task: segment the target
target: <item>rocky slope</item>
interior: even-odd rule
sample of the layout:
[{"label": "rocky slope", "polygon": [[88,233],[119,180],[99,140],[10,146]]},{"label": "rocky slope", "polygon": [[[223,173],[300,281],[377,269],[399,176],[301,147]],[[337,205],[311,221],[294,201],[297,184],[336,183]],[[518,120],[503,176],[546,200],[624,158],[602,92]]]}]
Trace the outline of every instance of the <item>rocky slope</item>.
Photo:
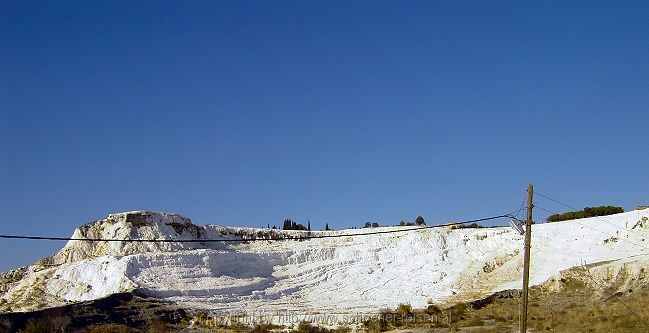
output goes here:
[{"label": "rocky slope", "polygon": [[[523,238],[508,228],[465,229],[435,228],[415,231],[413,227],[394,227],[332,231],[314,231],[309,235],[360,235],[355,236],[301,240],[269,240],[249,242],[222,242],[213,240],[288,238],[305,236],[308,232],[193,225],[189,219],[174,214],[137,211],[109,215],[106,219],[83,225],[74,231],[73,238],[88,239],[207,240],[203,242],[98,242],[70,241],[57,253],[31,266],[4,273],[0,278],[0,312],[27,311],[100,298],[117,293],[133,291],[175,302],[185,307],[233,312],[250,311],[278,312],[285,311],[342,313],[371,312],[405,302],[421,308],[429,302],[440,304],[478,299],[500,290],[521,288]],[[533,227],[531,283],[535,285],[559,280],[561,272],[576,266],[588,268],[588,279],[598,283],[610,282],[607,288],[626,288],[643,283],[649,252],[649,209],[602,217],[537,225]],[[403,232],[372,235],[361,235],[371,231],[408,230]]]}]

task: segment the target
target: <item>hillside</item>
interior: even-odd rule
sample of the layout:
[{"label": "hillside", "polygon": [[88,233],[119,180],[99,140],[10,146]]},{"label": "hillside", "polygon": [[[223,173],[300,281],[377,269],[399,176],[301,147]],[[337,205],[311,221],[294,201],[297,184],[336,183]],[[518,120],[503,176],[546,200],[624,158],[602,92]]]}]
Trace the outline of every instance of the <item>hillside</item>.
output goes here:
[{"label": "hillside", "polygon": [[[500,290],[520,288],[522,267],[522,237],[508,228],[464,229],[432,228],[394,233],[322,239],[242,242],[147,243],[133,242],[92,242],[70,241],[60,251],[36,264],[2,274],[0,282],[0,312],[28,311],[101,298],[112,294],[132,291],[174,302],[184,307],[230,312],[257,311],[271,313],[286,311],[341,313],[371,312],[409,302],[415,307],[424,307],[430,302],[441,305],[482,298]],[[649,209],[608,216],[533,226],[531,284],[552,287],[565,269],[584,265],[589,268],[593,278],[621,290],[644,282],[645,268],[648,264]],[[298,237],[308,232],[216,226],[192,224],[190,220],[175,214],[147,212],[129,212],[110,215],[105,219],[81,226],[74,231],[73,238],[162,239],[220,239],[224,240],[277,237]],[[356,229],[337,231],[313,231],[310,235],[363,234],[377,229]],[[385,227],[381,231],[410,229],[415,227]]]}]

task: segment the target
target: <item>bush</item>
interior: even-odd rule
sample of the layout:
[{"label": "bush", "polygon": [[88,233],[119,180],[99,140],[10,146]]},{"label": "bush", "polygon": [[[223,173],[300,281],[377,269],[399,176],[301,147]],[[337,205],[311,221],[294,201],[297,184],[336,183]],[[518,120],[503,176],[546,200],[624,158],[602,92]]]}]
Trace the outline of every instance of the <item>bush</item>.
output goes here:
[{"label": "bush", "polygon": [[249,333],[269,333],[274,327],[273,325],[267,324],[258,324],[256,325],[247,331]]},{"label": "bush", "polygon": [[381,320],[368,320],[362,323],[368,333],[378,333],[383,332],[388,330],[389,326],[389,324],[383,319],[379,319]]},{"label": "bush", "polygon": [[424,310],[425,313],[429,315],[437,315],[441,313],[442,312],[440,308],[438,306],[431,304]]},{"label": "bush", "polygon": [[[325,328],[313,325],[304,321],[299,323],[297,329],[293,329],[292,333],[349,333],[350,329],[347,327],[342,327],[332,330]],[[278,327],[276,326],[271,326],[271,329]]]},{"label": "bush", "polygon": [[29,320],[28,320],[26,325],[24,329],[19,332],[26,333],[50,333],[51,331],[50,323],[42,319],[31,319]]},{"label": "bush", "polygon": [[89,329],[88,333],[133,333],[136,331],[123,324],[104,324],[102,325],[97,325],[93,326]]},{"label": "bush", "polygon": [[208,314],[204,311],[200,310],[194,313],[194,318],[195,318],[201,321],[204,321],[208,319]]},{"label": "bush", "polygon": [[448,311],[450,315],[450,321],[451,323],[456,322],[462,320],[464,320],[466,314],[469,309],[469,306],[463,303],[458,303],[447,309],[447,313]]},{"label": "bush", "polygon": [[412,308],[411,304],[399,304],[399,305],[396,310],[397,312],[401,317],[402,318],[404,318],[412,314]]},{"label": "bush", "polygon": [[297,333],[321,333],[321,330],[325,330],[304,321],[299,323],[297,328],[292,332]]},{"label": "bush", "polygon": [[465,323],[466,326],[481,326],[484,324],[483,320],[479,317],[475,316],[467,320]]},{"label": "bush", "polygon": [[472,223],[467,225],[465,224],[460,224],[454,225],[450,228],[455,229],[472,228],[483,228],[485,227],[476,223]]},{"label": "bush", "polygon": [[342,326],[330,331],[333,333],[350,333],[352,331],[351,328],[350,328],[346,326]]},{"label": "bush", "polygon": [[163,333],[170,332],[170,330],[168,326],[164,321],[160,320],[155,320],[150,322],[147,326],[147,328],[146,332],[149,333]]},{"label": "bush", "polygon": [[49,320],[52,329],[57,332],[65,332],[67,329],[71,322],[71,317],[63,315],[59,315],[49,318]]},{"label": "bush", "polygon": [[547,219],[548,222],[554,222],[584,218],[602,216],[610,215],[614,214],[623,213],[624,211],[623,207],[609,206],[600,206],[598,207],[586,207],[580,211],[573,211],[567,212],[560,214],[556,214],[550,215]]},{"label": "bush", "polygon": [[304,225],[296,223],[297,222],[290,220],[292,219],[285,219],[283,225],[283,230],[307,230],[307,229]]},{"label": "bush", "polygon": [[43,267],[49,266],[53,263],[53,259],[50,257],[40,258],[36,263],[37,265]]},{"label": "bush", "polygon": [[424,218],[422,216],[418,216],[415,221],[415,224],[418,226],[425,226],[426,224]]}]

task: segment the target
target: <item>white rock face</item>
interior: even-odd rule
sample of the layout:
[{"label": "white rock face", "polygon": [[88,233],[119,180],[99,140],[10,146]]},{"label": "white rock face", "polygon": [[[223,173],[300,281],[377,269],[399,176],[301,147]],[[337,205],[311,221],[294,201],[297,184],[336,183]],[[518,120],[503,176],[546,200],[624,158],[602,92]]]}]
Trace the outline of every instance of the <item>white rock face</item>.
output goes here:
[{"label": "white rock face", "polygon": [[[350,234],[359,236],[321,239],[243,242],[142,243],[138,242],[92,242],[72,241],[48,260],[49,265],[35,265],[8,275],[0,285],[4,305],[0,305],[1,311],[21,311],[104,297],[109,294],[135,290],[192,307],[231,312],[252,311],[291,311],[343,313],[370,312],[408,302],[415,307],[424,307],[430,301],[440,304],[476,299],[504,289],[521,288],[523,239],[508,228],[460,229],[437,228],[418,230],[414,227],[387,227],[378,229],[360,229],[336,231],[312,231],[312,236]],[[532,226],[531,284],[538,285],[568,268],[583,265],[594,267],[593,276],[604,278],[623,269],[634,274],[643,274],[649,252],[649,209],[608,216]],[[75,230],[73,238],[186,240],[193,239],[220,240],[301,236],[307,232],[192,225],[190,220],[174,214],[146,212],[129,212],[111,215],[106,219],[85,225]],[[361,235],[376,230],[409,230],[404,232],[372,235]]]}]

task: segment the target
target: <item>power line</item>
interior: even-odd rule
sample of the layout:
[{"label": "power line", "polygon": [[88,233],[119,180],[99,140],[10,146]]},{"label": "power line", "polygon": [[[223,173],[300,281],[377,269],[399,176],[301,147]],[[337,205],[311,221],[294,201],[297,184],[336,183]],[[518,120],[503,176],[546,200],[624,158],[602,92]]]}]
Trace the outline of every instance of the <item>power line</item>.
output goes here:
[{"label": "power line", "polygon": [[[645,321],[639,314],[634,311],[624,302],[620,299],[617,300],[630,312],[637,318],[640,324],[644,327],[649,330],[649,327],[646,326]],[[589,270],[586,266],[585,264],[581,264],[582,267],[591,281],[596,284],[601,288],[602,288],[601,291],[605,291],[606,287],[600,283],[595,280],[592,276]]]},{"label": "power line", "polygon": [[523,200],[519,209],[509,214],[513,216],[513,218],[517,219],[521,211],[524,211],[522,210],[527,209],[527,206],[525,206],[525,200]]},{"label": "power line", "polygon": [[309,235],[293,237],[275,237],[263,238],[241,239],[189,239],[185,240],[173,239],[113,239],[91,238],[56,237],[42,236],[8,235],[0,235],[0,239],[42,240],[59,241],[73,241],[96,242],[121,242],[144,243],[199,243],[222,242],[243,242],[266,241],[304,240],[314,239],[352,237],[382,234],[396,233],[425,230],[429,229],[453,226],[511,217],[510,213],[501,215],[476,219],[431,226],[426,226],[414,228],[380,231],[376,231],[352,234],[315,235]]},{"label": "power line", "polygon": [[[610,237],[616,237],[616,235],[613,235],[582,223],[577,220],[572,220],[572,222],[601,233]],[[624,238],[619,238],[619,240],[621,240],[633,245],[643,248],[642,252],[643,251],[649,248],[643,245],[632,242]],[[556,212],[551,211],[537,205],[535,205],[535,208],[537,208],[548,213],[552,214],[556,214]],[[619,226],[617,226],[611,223],[609,223],[617,227]]]},{"label": "power line", "polygon": [[[552,198],[548,196],[542,194],[535,191],[535,194],[554,202],[558,204],[574,210],[578,210],[579,209],[569,205]],[[623,229],[631,233],[636,233],[632,230],[621,226],[618,226],[608,221],[607,221],[599,216],[594,216],[594,218],[596,218],[604,222],[614,226],[617,228]]]},{"label": "power line", "polygon": [[534,191],[534,193],[540,196],[556,203],[560,205],[562,205],[568,208],[573,209],[578,209],[576,208],[571,206],[549,197],[536,191]]}]

